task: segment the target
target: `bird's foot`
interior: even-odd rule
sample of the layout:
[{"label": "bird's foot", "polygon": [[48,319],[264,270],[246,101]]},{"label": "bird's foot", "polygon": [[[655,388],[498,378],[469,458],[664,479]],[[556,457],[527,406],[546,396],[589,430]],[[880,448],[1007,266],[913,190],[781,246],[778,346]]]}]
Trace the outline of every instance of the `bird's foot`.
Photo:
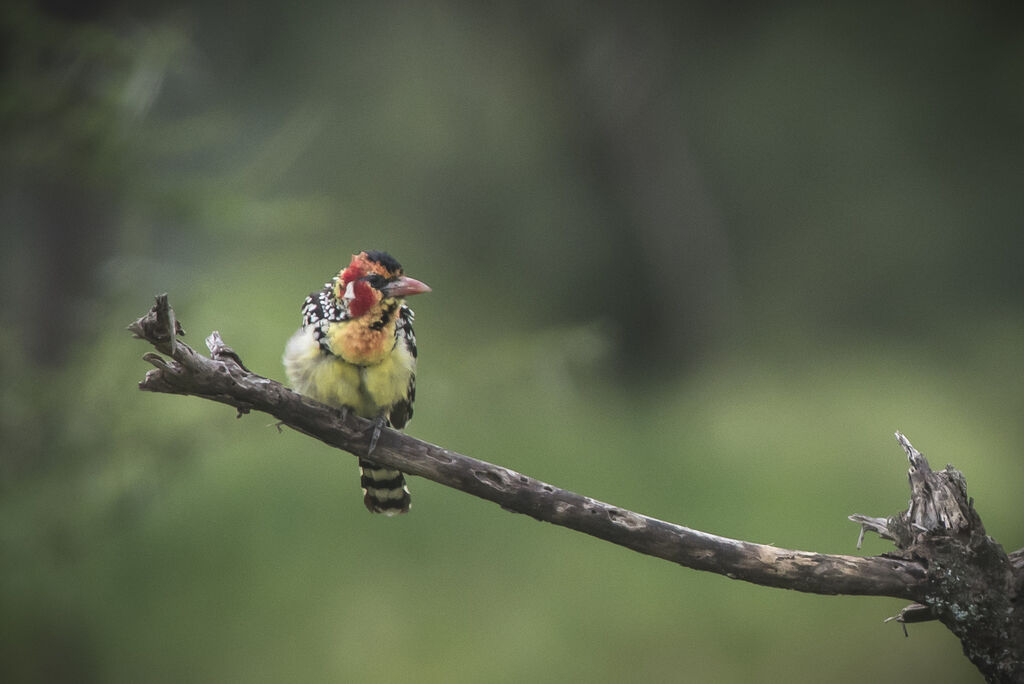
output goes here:
[{"label": "bird's foot", "polygon": [[383,428],[388,426],[389,422],[386,413],[382,413],[373,420],[372,430],[373,429],[367,454],[367,458],[373,453],[375,449]]}]

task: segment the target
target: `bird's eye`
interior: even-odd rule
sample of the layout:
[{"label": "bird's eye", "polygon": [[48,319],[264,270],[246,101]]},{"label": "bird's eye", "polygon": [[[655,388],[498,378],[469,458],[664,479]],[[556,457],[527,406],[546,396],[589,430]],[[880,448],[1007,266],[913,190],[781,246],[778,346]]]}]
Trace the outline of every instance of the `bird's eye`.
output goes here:
[{"label": "bird's eye", "polygon": [[372,287],[376,289],[380,289],[384,286],[386,282],[385,278],[378,274],[372,274],[365,277],[364,280]]}]

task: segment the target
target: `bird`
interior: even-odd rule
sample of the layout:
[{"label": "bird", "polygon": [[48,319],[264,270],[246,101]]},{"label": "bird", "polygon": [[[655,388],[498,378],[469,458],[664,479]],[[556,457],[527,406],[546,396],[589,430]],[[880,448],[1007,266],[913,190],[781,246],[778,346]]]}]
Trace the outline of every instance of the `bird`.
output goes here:
[{"label": "bird", "polygon": [[375,421],[366,458],[359,459],[365,507],[371,512],[391,516],[408,512],[412,500],[401,471],[381,466],[371,460],[382,426],[403,429],[412,416],[416,385],[417,346],[413,328],[414,313],[404,302],[405,297],[432,291],[425,283],[405,275],[401,264],[387,252],[370,250],[353,255],[348,265],[318,291],[310,294],[301,306],[302,324],[286,344],[282,360],[292,388],[303,395]]}]

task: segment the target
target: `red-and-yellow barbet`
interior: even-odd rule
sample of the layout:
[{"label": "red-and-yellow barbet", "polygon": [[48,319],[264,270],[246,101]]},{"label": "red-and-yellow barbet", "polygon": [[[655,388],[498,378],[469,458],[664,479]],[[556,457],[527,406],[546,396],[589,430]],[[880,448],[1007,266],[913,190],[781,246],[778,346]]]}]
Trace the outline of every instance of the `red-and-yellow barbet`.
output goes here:
[{"label": "red-and-yellow barbet", "polygon": [[[302,306],[302,325],[287,344],[283,359],[288,378],[296,391],[327,404],[345,408],[376,422],[368,454],[372,455],[382,425],[403,428],[413,414],[417,352],[413,326],[413,312],[404,302],[404,297],[431,291],[427,285],[405,275],[400,264],[386,252],[364,251],[352,257],[350,264],[320,290],[309,295]],[[359,462],[365,506],[372,512],[392,515],[407,512],[410,506],[410,496],[402,473],[361,458]]]}]

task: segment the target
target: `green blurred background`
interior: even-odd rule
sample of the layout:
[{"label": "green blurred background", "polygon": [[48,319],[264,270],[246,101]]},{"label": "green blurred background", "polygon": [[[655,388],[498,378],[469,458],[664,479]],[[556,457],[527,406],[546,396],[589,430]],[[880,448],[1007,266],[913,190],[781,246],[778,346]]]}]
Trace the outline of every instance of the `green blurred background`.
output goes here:
[{"label": "green blurred background", "polygon": [[[690,571],[532,520],[422,480],[412,479],[414,511],[400,520],[369,516],[362,507],[354,458],[209,401],[137,392],[147,348],[123,330],[166,290],[193,347],[216,328],[254,371],[283,380],[279,357],[303,299],[362,249],[387,249],[435,292],[414,300],[421,357],[413,435],[630,509],[719,534],[821,552],[856,553],[851,513],[891,515],[907,505],[906,463],[891,434],[901,428],[935,464],[962,468],[989,532],[1010,550],[1024,545],[1020,490],[1024,482],[1024,296],[1021,181],[1024,146],[1024,32],[1019,9],[979,3],[870,5],[515,2],[204,3],[6,2],[2,12],[0,412],[0,679],[13,682],[349,681],[468,682],[583,681],[977,681],[978,677],[943,626],[881,624],[905,603],[885,598],[822,597],[768,589]],[[862,553],[883,553],[889,544],[869,538]]]}]

